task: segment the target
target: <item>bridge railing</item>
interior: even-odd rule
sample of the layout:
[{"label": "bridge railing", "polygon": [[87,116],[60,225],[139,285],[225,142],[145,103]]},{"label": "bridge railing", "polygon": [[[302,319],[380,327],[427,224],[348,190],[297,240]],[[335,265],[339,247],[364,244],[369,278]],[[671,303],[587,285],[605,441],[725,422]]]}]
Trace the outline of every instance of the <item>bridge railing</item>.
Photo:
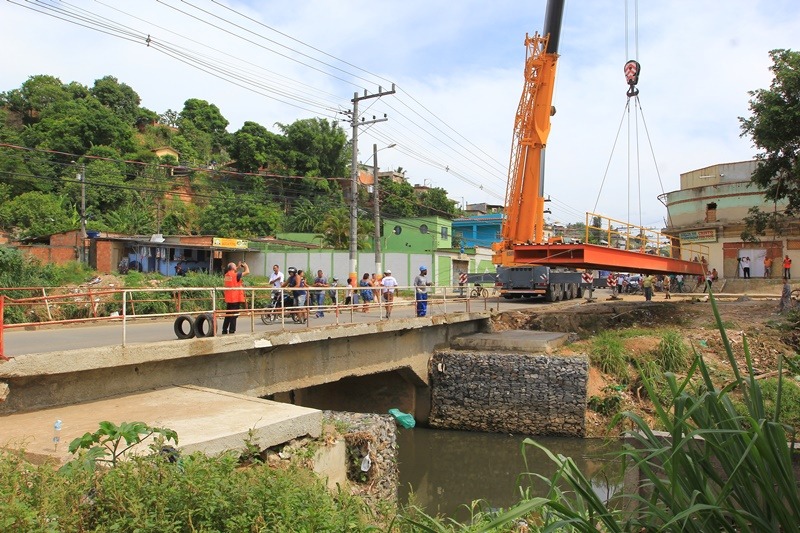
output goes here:
[{"label": "bridge railing", "polygon": [[[247,287],[241,289],[220,287],[59,289],[55,288],[25,288],[33,295],[15,299],[0,291],[0,359],[3,359],[3,330],[86,323],[118,322],[122,324],[122,344],[127,344],[128,326],[133,321],[176,318],[186,315],[193,317],[211,313],[212,335],[216,332],[217,321],[228,315],[224,295],[226,291],[245,290],[245,303],[235,314],[249,320],[251,332],[255,332],[258,322],[266,326],[295,327],[313,327],[310,318],[318,313],[333,315],[335,324],[360,323],[400,316],[417,316],[415,290],[413,286],[397,286],[393,302],[382,298],[383,287],[371,287],[375,299],[365,304],[360,297],[365,288],[329,287],[299,289],[295,288]],[[428,286],[427,315],[488,309],[493,290],[476,290],[463,286]],[[305,305],[274,305],[273,301],[284,302],[287,296],[307,290]],[[321,305],[316,298],[321,290],[324,296]],[[334,291],[336,298],[331,298],[330,291]]]}]

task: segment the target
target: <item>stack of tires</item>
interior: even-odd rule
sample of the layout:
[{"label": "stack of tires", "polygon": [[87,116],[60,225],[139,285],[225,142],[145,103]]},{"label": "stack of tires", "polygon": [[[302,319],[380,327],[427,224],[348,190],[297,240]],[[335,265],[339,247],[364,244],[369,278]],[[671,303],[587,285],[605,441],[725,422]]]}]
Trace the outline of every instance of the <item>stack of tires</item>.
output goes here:
[{"label": "stack of tires", "polygon": [[215,333],[215,327],[213,313],[201,313],[195,318],[189,315],[181,315],[176,318],[174,324],[174,331],[178,339],[187,339],[196,338],[213,337]]}]

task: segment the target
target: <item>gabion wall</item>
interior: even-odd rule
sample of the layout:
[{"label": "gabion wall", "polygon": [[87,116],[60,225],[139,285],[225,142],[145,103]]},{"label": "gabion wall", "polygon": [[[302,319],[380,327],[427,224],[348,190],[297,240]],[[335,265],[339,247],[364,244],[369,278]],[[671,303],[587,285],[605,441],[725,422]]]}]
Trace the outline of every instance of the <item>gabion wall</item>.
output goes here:
[{"label": "gabion wall", "polygon": [[585,413],[589,363],[586,356],[561,357],[557,356],[482,352],[463,350],[441,350],[434,353],[430,361],[431,401],[430,426],[435,428],[536,435],[585,437]]}]

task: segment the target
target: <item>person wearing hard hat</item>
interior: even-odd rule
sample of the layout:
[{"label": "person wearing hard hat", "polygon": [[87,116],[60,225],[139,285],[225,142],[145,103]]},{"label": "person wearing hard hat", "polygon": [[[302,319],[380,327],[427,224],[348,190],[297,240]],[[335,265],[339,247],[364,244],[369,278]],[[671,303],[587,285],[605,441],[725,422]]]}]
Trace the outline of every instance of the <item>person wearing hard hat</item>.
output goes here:
[{"label": "person wearing hard hat", "polygon": [[421,272],[414,278],[416,307],[416,316],[421,317],[426,316],[427,312],[428,288],[431,284],[427,278],[427,266],[420,266],[419,271]]}]

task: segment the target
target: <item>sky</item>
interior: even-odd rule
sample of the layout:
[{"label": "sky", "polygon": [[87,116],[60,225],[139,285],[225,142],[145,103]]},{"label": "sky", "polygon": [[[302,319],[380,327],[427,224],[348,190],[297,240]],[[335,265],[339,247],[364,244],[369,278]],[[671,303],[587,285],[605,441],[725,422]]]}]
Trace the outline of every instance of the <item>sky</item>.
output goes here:
[{"label": "sky", "polygon": [[[358,127],[358,161],[371,165],[373,145],[379,147],[378,165],[381,170],[403,169],[410,183],[444,188],[458,203],[504,204],[515,114],[523,85],[526,33],[542,32],[546,0],[522,1],[500,0],[371,0],[98,0],[11,0],[0,3],[0,46],[4,51],[0,71],[0,92],[18,88],[30,75],[47,74],[88,85],[108,74],[131,86],[141,96],[141,105],[158,113],[181,109],[188,98],[199,98],[217,105],[235,133],[245,121],[255,121],[277,133],[278,125],[316,116],[337,121],[351,137],[352,98],[396,89],[394,94],[359,101],[359,116],[366,121],[388,119]],[[587,211],[653,228],[665,227],[666,211],[657,195],[680,189],[679,174],[716,164],[750,160],[758,153],[750,138],[742,138],[739,117],[749,116],[749,91],[770,87],[770,49],[800,50],[800,4],[794,0],[675,0],[660,2],[566,0],[553,105],[556,109],[546,151],[545,194],[550,197],[548,222],[583,222]],[[630,58],[642,63],[638,101],[628,100],[622,66]]]}]

